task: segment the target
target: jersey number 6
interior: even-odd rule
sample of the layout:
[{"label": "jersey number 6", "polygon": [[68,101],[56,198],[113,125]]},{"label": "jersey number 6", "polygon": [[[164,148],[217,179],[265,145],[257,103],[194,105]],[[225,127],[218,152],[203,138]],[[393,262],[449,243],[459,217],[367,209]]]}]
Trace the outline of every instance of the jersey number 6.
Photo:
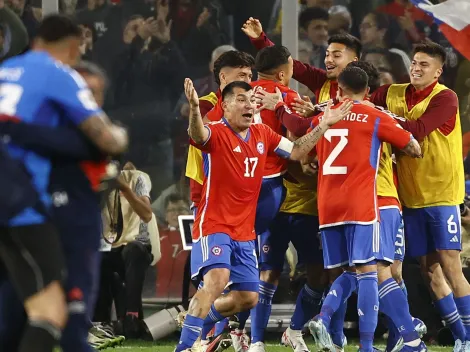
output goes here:
[{"label": "jersey number 6", "polygon": [[347,135],[348,137],[348,129],[330,129],[325,132],[324,136],[331,144],[332,140],[332,137],[340,137],[338,144],[334,147],[330,154],[326,159],[323,165],[322,169],[323,175],[334,175],[347,174],[347,166],[332,166],[333,163],[343,150],[348,142]]}]

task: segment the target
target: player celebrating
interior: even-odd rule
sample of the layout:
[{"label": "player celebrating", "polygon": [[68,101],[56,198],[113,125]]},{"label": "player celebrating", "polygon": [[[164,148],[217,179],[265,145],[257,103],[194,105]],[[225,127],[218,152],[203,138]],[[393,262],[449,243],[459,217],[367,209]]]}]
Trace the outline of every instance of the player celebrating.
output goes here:
[{"label": "player celebrating", "polygon": [[[419,145],[410,133],[401,129],[391,117],[375,109],[356,102],[350,114],[326,133],[316,146],[319,165],[319,191],[318,196],[321,233],[325,268],[330,268],[355,265],[357,275],[359,323],[361,351],[372,351],[372,341],[376,326],[379,300],[377,281],[377,270],[376,259],[380,259],[380,243],[378,227],[379,218],[375,185],[381,150],[381,141],[386,141],[414,157],[420,156],[421,152]],[[346,98],[361,101],[367,93],[368,85],[367,75],[362,69],[355,67],[348,67],[339,75],[339,94],[342,100]],[[308,325],[321,346],[333,352],[335,348],[328,332],[330,318],[320,314]],[[312,121],[313,127],[322,119],[321,115]],[[361,199],[361,204],[353,204],[353,199]],[[423,348],[418,338],[419,352]],[[407,327],[413,332],[415,327]],[[334,191],[342,193],[335,196]],[[348,155],[349,151],[357,156]],[[361,184],[356,182],[361,178]]]},{"label": "player celebrating", "polygon": [[438,83],[446,58],[445,49],[435,43],[423,43],[415,47],[413,60],[410,69],[411,84],[391,85],[380,87],[370,99],[377,105],[384,106],[397,115],[406,118],[399,124],[414,135],[423,147],[423,159],[415,160],[402,155],[397,156],[398,191],[403,207],[404,228],[408,253],[419,259],[423,276],[436,300],[435,305],[451,330],[456,341],[454,351],[470,348],[470,287],[462,273],[459,251],[461,250],[460,213],[458,205],[464,201],[464,180],[463,165],[460,157],[462,145],[460,121],[457,96],[453,91]]},{"label": "player celebrating", "polygon": [[[198,98],[191,82],[188,78],[185,82],[185,90],[191,109],[188,131],[193,144],[205,152],[206,178],[204,179],[203,196],[194,226],[194,244],[191,258],[193,277],[200,275],[204,278],[204,287],[197,291],[191,302],[182,330],[180,341],[175,351],[179,352],[191,348],[201,332],[205,315],[215,316],[220,320],[237,312],[252,308],[258,301],[259,275],[254,241],[255,237],[254,226],[256,204],[260,189],[267,154],[274,152],[282,156],[298,160],[311,150],[321,136],[333,124],[345,116],[351,108],[351,103],[344,104],[335,111],[327,110],[323,121],[311,132],[293,143],[272,131],[269,127],[263,124],[252,124],[255,107],[255,102],[250,85],[245,82],[233,82],[226,87],[222,93],[222,104],[226,117],[217,123],[204,126],[198,105]],[[230,280],[232,284],[230,293],[219,297]]]}]

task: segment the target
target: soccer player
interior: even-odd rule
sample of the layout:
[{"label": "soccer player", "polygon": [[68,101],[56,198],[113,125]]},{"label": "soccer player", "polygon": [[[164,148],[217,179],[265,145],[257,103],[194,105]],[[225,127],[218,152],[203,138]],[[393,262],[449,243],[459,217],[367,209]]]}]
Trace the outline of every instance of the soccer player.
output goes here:
[{"label": "soccer player", "polygon": [[[289,242],[293,242],[298,254],[300,262],[307,265],[308,284],[300,292],[293,318],[292,324],[299,333],[295,334],[288,329],[294,344],[300,348],[307,348],[300,331],[307,321],[315,315],[323,297],[324,285],[319,284],[322,270],[322,257],[318,235],[318,217],[310,215],[283,213],[278,213],[284,196],[283,177],[289,178],[293,184],[298,182],[295,178],[298,174],[305,179],[301,172],[294,176],[286,174],[287,166],[287,161],[276,156],[268,157],[256,213],[255,227],[258,237],[258,253],[260,272],[260,284],[259,301],[251,313],[251,327],[252,343],[250,351],[264,351],[264,334],[271,312],[272,299],[275,293],[284,264],[285,255]],[[271,46],[260,49],[255,60],[255,68],[258,72],[259,80],[252,83],[256,91],[260,88],[265,92],[273,94],[278,88],[286,105],[289,108],[299,97],[298,93],[287,87],[293,73],[293,60],[287,48],[280,46]],[[278,134],[286,135],[285,128],[274,112],[266,109],[261,111],[261,122],[268,125]],[[300,169],[298,164],[292,163],[288,170]],[[315,179],[306,181],[312,183]],[[317,203],[314,197],[313,202]]]},{"label": "soccer player", "polygon": [[[79,57],[79,48],[81,32],[78,26],[65,16],[53,15],[44,19],[40,26],[31,52],[4,62],[0,70],[0,89],[3,93],[0,108],[0,113],[13,116],[24,122],[56,127],[62,118],[77,126],[103,151],[110,154],[118,154],[125,150],[127,143],[127,135],[123,129],[112,125],[97,105],[82,78],[67,65],[74,64]],[[42,209],[27,209],[11,220],[9,228],[2,230],[1,256],[17,292],[24,304],[29,319],[18,351],[52,351],[60,338],[66,319],[65,297],[60,285],[64,263],[59,238],[49,222],[48,217]],[[18,160],[22,160],[30,173],[45,210],[51,206],[51,200],[47,191],[49,174],[51,168],[50,161],[36,153],[11,143],[7,146],[9,153]],[[25,259],[22,253],[29,253],[29,259]],[[32,268],[31,260],[36,263]]]},{"label": "soccer player", "polygon": [[[316,146],[319,166],[318,175],[318,199],[324,261],[325,268],[354,266],[357,275],[360,351],[372,351],[373,336],[376,328],[379,299],[377,280],[377,260],[381,258],[379,232],[379,214],[375,184],[382,147],[380,141],[388,142],[414,157],[418,157],[422,154],[419,145],[409,132],[405,131],[388,115],[373,108],[360,103],[368,92],[368,76],[362,69],[355,67],[347,67],[338,76],[340,100],[350,99],[356,102],[350,114],[326,133]],[[322,348],[332,351],[336,351],[328,331],[330,321],[325,315],[321,314],[309,323],[309,327]],[[316,126],[322,119],[321,115],[313,120],[312,126]],[[334,283],[329,294],[333,294]],[[362,200],[355,204],[354,199]],[[414,331],[412,323],[410,329]]]},{"label": "soccer player", "polygon": [[446,324],[451,330],[455,339],[454,352],[470,346],[470,287],[462,272],[459,252],[461,248],[460,215],[459,207],[464,197],[464,175],[461,157],[462,140],[457,96],[453,91],[438,82],[446,59],[446,50],[436,43],[425,43],[416,45],[410,71],[410,84],[396,84],[384,86],[378,89],[371,98],[373,103],[386,108],[398,116],[403,116],[405,120],[397,120],[403,128],[413,133],[423,147],[423,159],[415,160],[402,155],[397,156],[398,193],[403,206],[404,229],[408,254],[419,259],[423,276],[428,284],[435,301],[435,305]]},{"label": "soccer player", "polygon": [[[250,83],[252,78],[252,68],[254,65],[254,59],[250,54],[239,51],[232,50],[222,54],[214,63],[214,78],[219,87],[218,91],[209,94],[200,98],[200,102],[199,107],[201,115],[206,122],[220,120],[223,116],[221,92],[227,85],[234,81],[242,81]],[[189,148],[186,169],[186,175],[190,180],[190,198],[192,202],[193,215],[197,213],[197,209],[201,198],[202,187],[204,175],[202,155],[200,150],[190,145]],[[233,330],[230,334],[233,346],[237,352],[242,350],[244,346],[248,346],[248,337],[244,331],[244,326],[250,312],[243,312],[238,316],[239,324],[238,328]],[[217,345],[223,341],[222,333],[228,321],[222,321],[217,323],[214,332],[214,338],[209,342],[206,335],[213,326],[206,325],[201,337],[203,345],[207,345],[207,352],[211,352],[218,347]]]},{"label": "soccer player", "polygon": [[[251,308],[258,302],[259,275],[254,241],[256,237],[254,227],[256,205],[267,155],[274,152],[294,160],[298,160],[311,150],[322,134],[333,124],[345,116],[351,108],[351,103],[344,104],[335,111],[327,110],[323,121],[311,132],[293,143],[277,134],[264,124],[252,124],[255,110],[255,101],[251,86],[245,82],[232,82],[222,91],[222,103],[225,119],[205,126],[199,111],[199,100],[191,82],[188,78],[185,82],[185,91],[191,108],[188,132],[191,138],[191,143],[203,151],[207,176],[204,180],[202,200],[195,220],[193,237],[194,241],[191,260],[193,277],[203,276],[204,284],[203,288],[197,291],[190,304],[176,352],[190,349],[200,334],[204,323],[204,319],[208,314],[217,320]],[[232,290],[227,294],[220,296],[230,281]]]}]

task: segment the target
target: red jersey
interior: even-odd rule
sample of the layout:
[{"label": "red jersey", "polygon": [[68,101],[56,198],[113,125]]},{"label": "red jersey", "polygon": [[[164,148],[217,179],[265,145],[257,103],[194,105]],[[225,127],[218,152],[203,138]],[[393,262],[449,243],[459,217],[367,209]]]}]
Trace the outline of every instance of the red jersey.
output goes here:
[{"label": "red jersey", "polygon": [[289,157],[293,147],[293,143],[276,133],[265,124],[252,124],[249,128],[246,138],[244,139],[232,129],[226,119],[204,126],[209,129],[209,137],[203,146],[191,141],[191,143],[203,152],[205,174],[202,197],[200,202],[193,229],[193,240],[197,241],[200,237],[216,233],[223,233],[227,234],[236,241],[247,241],[256,239],[254,225],[257,203],[267,156],[273,152],[285,157]]},{"label": "red jersey", "polygon": [[[320,228],[348,224],[369,224],[379,220],[376,187],[377,171],[381,154],[382,142],[387,142],[400,149],[404,148],[413,137],[410,133],[402,129],[398,123],[388,114],[369,106],[356,102],[347,117],[330,128],[319,141],[316,146],[319,164],[318,179],[318,201]],[[316,126],[323,115],[322,113],[312,121],[312,126]]]},{"label": "red jersey", "polygon": [[[255,90],[258,86],[269,93],[274,93],[276,90],[276,86],[281,91],[284,102],[288,105],[289,109],[295,98],[300,98],[299,94],[295,91],[286,86],[271,80],[259,80],[251,83],[251,85]],[[269,155],[266,163],[263,176],[269,178],[278,176],[284,173],[287,168],[287,160],[276,155]],[[286,129],[277,117],[275,112],[270,110],[263,110],[260,112],[261,122],[267,125],[278,134],[285,136],[286,134]]]}]

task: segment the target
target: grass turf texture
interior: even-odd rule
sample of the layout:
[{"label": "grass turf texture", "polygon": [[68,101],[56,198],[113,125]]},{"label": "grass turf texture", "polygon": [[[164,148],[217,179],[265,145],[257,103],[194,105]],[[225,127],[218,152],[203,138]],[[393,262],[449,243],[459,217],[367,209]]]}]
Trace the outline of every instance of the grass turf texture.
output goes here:
[{"label": "grass turf texture", "polygon": [[[125,342],[122,346],[114,348],[109,348],[103,351],[149,352],[173,352],[176,345],[177,340],[167,340],[153,343],[141,342]],[[293,349],[279,345],[279,341],[273,341],[267,341],[267,352],[289,352]],[[452,347],[429,346],[429,352],[448,352],[452,351]],[[357,352],[358,348],[357,341],[353,341],[346,347],[345,352]],[[383,345],[383,341],[376,341],[379,343],[375,346],[384,351],[385,346]],[[312,352],[316,351],[314,344],[315,343],[307,341],[308,344]],[[233,348],[229,348],[226,352],[234,352]]]}]

